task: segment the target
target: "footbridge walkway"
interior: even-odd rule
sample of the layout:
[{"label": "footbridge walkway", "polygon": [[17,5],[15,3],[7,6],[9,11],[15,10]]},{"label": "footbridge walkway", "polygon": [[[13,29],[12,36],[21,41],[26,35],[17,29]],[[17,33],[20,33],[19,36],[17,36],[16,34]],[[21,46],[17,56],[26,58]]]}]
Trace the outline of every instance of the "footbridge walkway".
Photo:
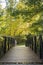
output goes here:
[{"label": "footbridge walkway", "polygon": [[[34,44],[29,44],[29,45],[28,44],[27,45],[25,44],[25,46],[15,46],[15,42],[14,41],[16,39],[9,37],[8,38],[7,37],[4,37],[5,39],[4,39],[4,43],[2,43],[2,48],[0,48],[0,55],[1,57],[0,57],[0,64],[2,62],[2,63],[15,63],[16,64],[16,63],[22,64],[22,63],[43,63],[43,52],[42,51],[43,51],[43,49],[42,49],[43,47],[42,48],[43,44],[42,44],[42,36],[40,36],[40,38],[39,38],[40,40],[39,40],[41,44],[40,45],[40,50],[39,49],[37,50],[37,46],[36,46],[36,36],[34,36],[34,38],[31,37],[31,41],[33,42],[32,40],[34,39]],[[6,38],[8,42],[6,42]],[[37,51],[40,51],[37,53]],[[3,55],[2,57],[1,55]],[[31,43],[30,41],[29,42]],[[9,41],[9,40],[11,40]],[[8,51],[8,50],[10,50]],[[42,45],[42,46],[41,46]],[[7,51],[7,52],[6,51]]]}]

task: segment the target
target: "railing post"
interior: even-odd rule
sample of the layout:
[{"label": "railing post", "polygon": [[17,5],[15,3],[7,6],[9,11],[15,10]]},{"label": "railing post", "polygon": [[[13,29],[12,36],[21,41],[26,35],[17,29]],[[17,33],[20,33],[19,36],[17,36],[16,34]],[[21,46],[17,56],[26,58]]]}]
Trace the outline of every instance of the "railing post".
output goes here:
[{"label": "railing post", "polygon": [[9,37],[9,41],[10,47],[11,49],[11,37]]},{"label": "railing post", "polygon": [[13,45],[13,37],[12,39],[12,47]]},{"label": "railing post", "polygon": [[10,36],[10,49],[12,46],[12,38]]},{"label": "railing post", "polygon": [[43,38],[42,40],[42,60],[43,58]]},{"label": "railing post", "polygon": [[15,44],[15,39],[13,37],[13,47]]},{"label": "railing post", "polygon": [[36,40],[36,36],[34,36],[34,48],[35,54],[37,51]]},{"label": "railing post", "polygon": [[40,44],[40,59],[42,59],[43,57],[43,46],[42,39],[42,35],[39,36]]},{"label": "railing post", "polygon": [[12,38],[10,36],[10,49],[12,46]]},{"label": "railing post", "polygon": [[9,49],[9,36],[8,38],[8,51]]},{"label": "railing post", "polygon": [[33,49],[33,36],[32,38],[32,51]]},{"label": "railing post", "polygon": [[6,37],[4,37],[4,55],[6,52]]}]

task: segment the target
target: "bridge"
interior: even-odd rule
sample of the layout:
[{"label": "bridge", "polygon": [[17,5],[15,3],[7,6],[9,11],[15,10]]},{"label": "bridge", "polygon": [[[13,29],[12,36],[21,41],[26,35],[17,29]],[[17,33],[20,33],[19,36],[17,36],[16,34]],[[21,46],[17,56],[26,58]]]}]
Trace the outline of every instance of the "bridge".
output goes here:
[{"label": "bridge", "polygon": [[[4,42],[2,42],[2,45],[0,49],[0,63],[4,63],[13,64],[22,64],[33,63],[31,64],[38,63],[43,63],[43,44],[42,40],[43,42],[41,34],[38,38],[39,42],[40,42],[40,45],[38,49],[36,45],[37,38],[36,40],[36,36],[32,37],[33,36],[29,37],[30,38],[27,37],[27,39],[25,45],[21,46],[16,45],[15,47],[15,39],[11,37],[2,37],[4,38]],[[27,42],[30,43],[30,44],[27,44]],[[28,39],[31,38],[30,39],[30,40]],[[39,39],[40,39],[41,40],[39,40]],[[31,44],[31,43],[32,43],[33,44]]]}]

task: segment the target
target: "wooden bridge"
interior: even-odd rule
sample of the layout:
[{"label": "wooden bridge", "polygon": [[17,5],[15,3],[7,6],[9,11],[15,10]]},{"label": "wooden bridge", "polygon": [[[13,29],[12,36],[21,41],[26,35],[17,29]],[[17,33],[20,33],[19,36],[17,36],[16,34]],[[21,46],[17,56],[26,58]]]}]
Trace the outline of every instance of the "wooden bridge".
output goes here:
[{"label": "wooden bridge", "polygon": [[[3,56],[1,57],[0,58],[0,64],[1,62],[4,63],[20,63],[18,64],[23,63],[43,63],[43,49],[42,45],[43,47],[42,40],[42,36],[40,34],[39,40],[40,38],[39,42],[40,40],[40,49],[41,50],[37,50],[36,41],[36,36],[33,37],[35,38],[31,37],[31,41],[31,42],[28,40],[30,42],[29,46],[27,43],[27,45],[25,44],[27,46],[15,46],[15,39],[10,37],[4,37],[4,43],[2,43],[2,48],[0,48],[1,49],[0,52],[0,56]],[[32,41],[33,43],[32,39],[33,40],[34,38],[34,44],[31,44]],[[38,51],[38,53],[36,52]],[[7,41],[7,42],[6,43],[6,41]],[[9,51],[8,52],[8,50],[9,50]]]},{"label": "wooden bridge", "polygon": [[12,47],[0,60],[2,62],[41,62],[41,61],[37,55],[28,47],[24,47],[16,46],[14,47]]}]

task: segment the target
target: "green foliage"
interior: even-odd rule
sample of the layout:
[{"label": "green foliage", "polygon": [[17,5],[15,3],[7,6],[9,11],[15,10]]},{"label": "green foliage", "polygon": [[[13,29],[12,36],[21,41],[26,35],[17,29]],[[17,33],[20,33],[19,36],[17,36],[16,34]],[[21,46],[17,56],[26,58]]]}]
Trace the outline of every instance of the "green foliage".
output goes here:
[{"label": "green foliage", "polygon": [[16,0],[11,0],[13,1],[9,0],[5,0],[6,2],[6,8],[4,9],[2,9],[0,5],[0,34],[5,35],[16,36],[21,35],[25,36],[23,35],[28,35],[29,33],[38,35],[39,34],[43,33],[43,20],[41,19],[43,11],[43,5],[41,1],[42,0],[20,0],[17,4]]}]

